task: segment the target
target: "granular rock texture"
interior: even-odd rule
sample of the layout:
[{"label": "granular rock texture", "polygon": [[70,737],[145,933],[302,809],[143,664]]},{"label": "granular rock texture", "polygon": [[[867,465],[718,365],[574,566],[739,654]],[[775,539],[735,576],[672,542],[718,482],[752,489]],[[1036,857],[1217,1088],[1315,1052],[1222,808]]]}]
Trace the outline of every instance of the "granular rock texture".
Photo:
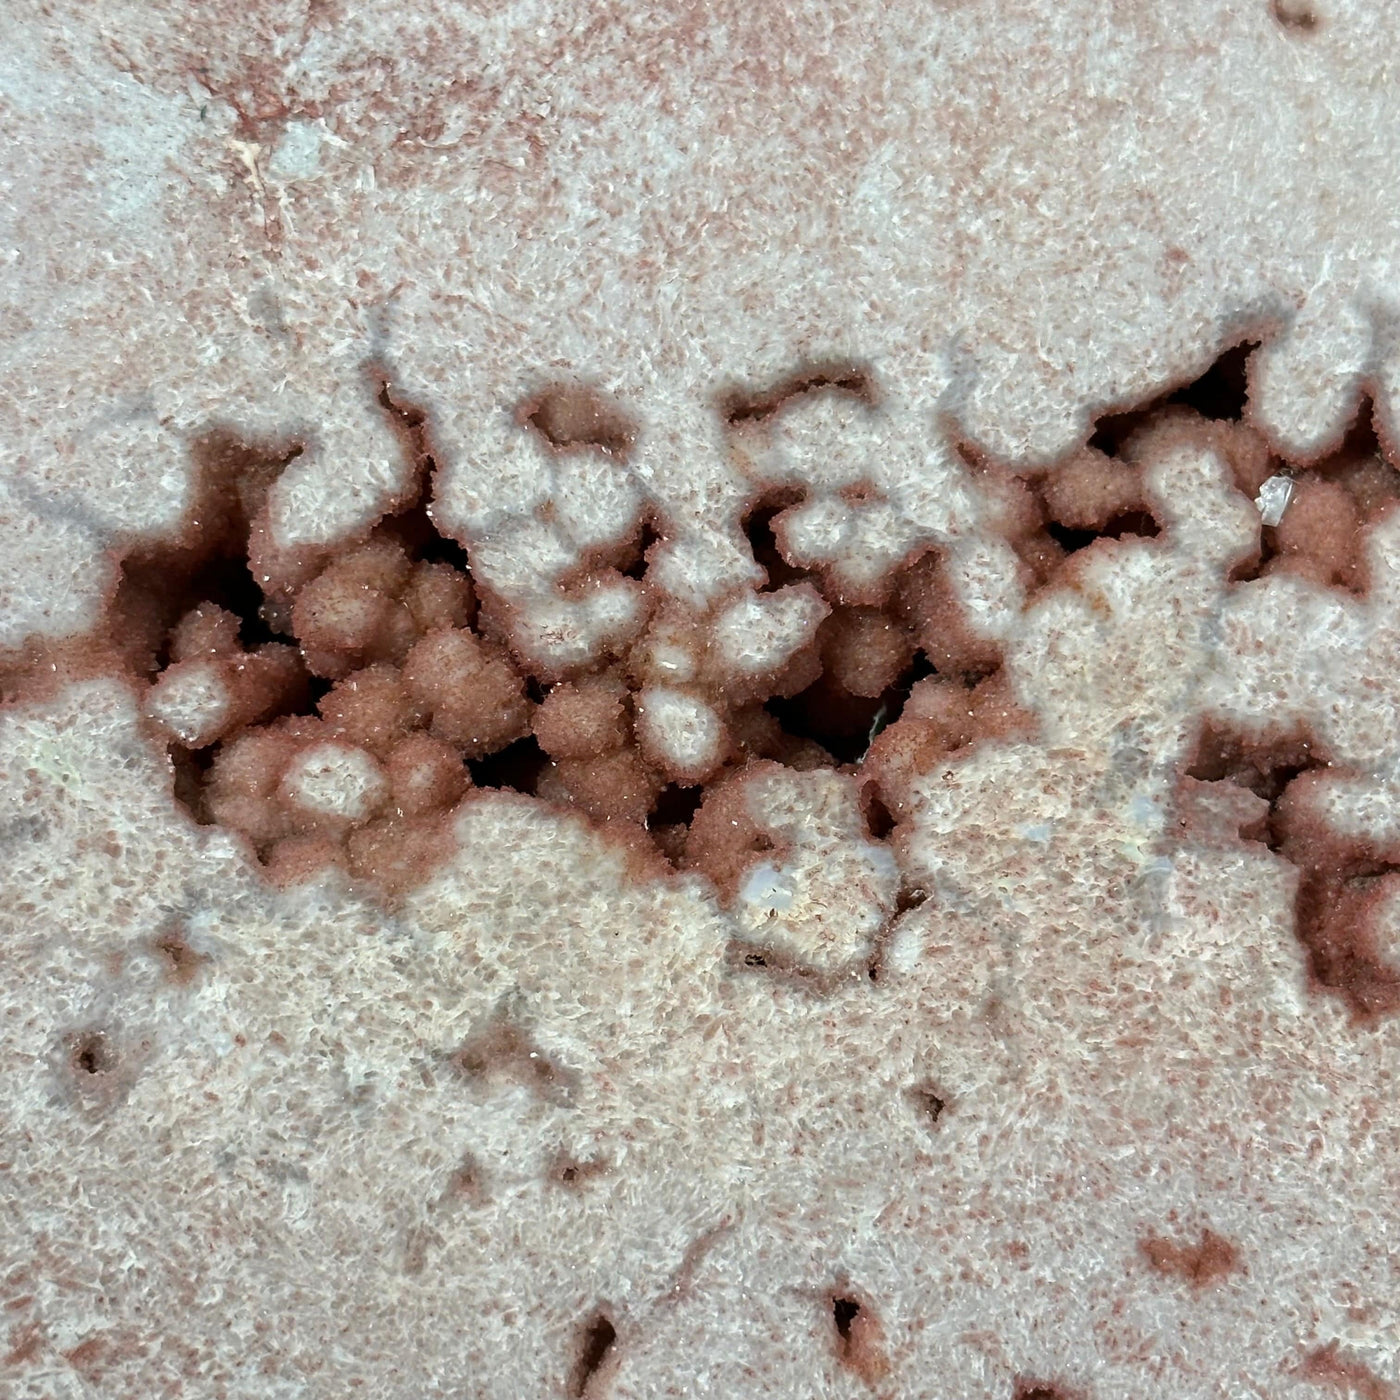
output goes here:
[{"label": "granular rock texture", "polygon": [[1096,9],[1077,4],[459,5],[25,3],[12,10],[0,59],[4,396],[0,401],[0,1200],[0,1395],[32,1400],[141,1397],[883,1397],[916,1400],[1387,1396],[1400,1384],[1400,1119],[1400,469],[1397,422],[1396,15],[1346,1]]}]

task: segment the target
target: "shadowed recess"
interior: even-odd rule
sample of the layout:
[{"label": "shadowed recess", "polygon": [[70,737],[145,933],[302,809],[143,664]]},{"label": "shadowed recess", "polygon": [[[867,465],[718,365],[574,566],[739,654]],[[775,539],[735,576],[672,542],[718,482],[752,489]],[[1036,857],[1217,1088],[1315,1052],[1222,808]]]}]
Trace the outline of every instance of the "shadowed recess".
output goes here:
[{"label": "shadowed recess", "polygon": [[616,1328],[605,1311],[599,1310],[582,1328],[578,1348],[578,1356],[569,1381],[569,1395],[579,1400],[599,1400],[600,1393],[597,1384],[603,1368],[614,1348],[617,1338]]}]

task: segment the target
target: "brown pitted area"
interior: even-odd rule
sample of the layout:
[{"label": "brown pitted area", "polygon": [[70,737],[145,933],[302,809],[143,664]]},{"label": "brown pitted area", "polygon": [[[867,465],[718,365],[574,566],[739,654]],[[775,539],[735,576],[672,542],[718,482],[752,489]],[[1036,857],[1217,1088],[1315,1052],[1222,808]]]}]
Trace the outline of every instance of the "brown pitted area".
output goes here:
[{"label": "brown pitted area", "polygon": [[1110,454],[1090,444],[1051,470],[1021,474],[988,459],[967,443],[960,446],[961,454],[979,478],[997,513],[1001,530],[1019,558],[1028,593],[1033,595],[1057,584],[1070,582],[1089,551],[1102,542],[1129,538],[1150,539],[1159,535],[1162,529],[1146,493],[1142,465],[1134,451],[1135,439],[1130,439],[1122,451]]},{"label": "brown pitted area", "polygon": [[1085,1400],[1082,1392],[1068,1389],[1056,1383],[1024,1377],[1018,1377],[1014,1384],[1012,1400]]},{"label": "brown pitted area", "polygon": [[1337,1340],[1310,1351],[1303,1360],[1300,1371],[1305,1378],[1361,1400],[1394,1400],[1397,1391],[1365,1364],[1342,1354]]},{"label": "brown pitted area", "polygon": [[1197,380],[1139,409],[1103,415],[1083,449],[1048,470],[1018,474],[964,446],[963,454],[981,478],[1000,515],[1002,529],[1021,560],[1031,594],[1056,583],[1074,584],[1076,572],[1101,541],[1156,537],[1164,526],[1144,480],[1145,463],[1165,433],[1188,428],[1193,438],[1212,446],[1226,463],[1235,488],[1261,508],[1258,550],[1231,572],[1237,583],[1284,573],[1363,597],[1369,585],[1365,540],[1370,529],[1400,501],[1400,472],[1388,461],[1377,433],[1371,401],[1361,400],[1356,419],[1336,452],[1306,466],[1281,459],[1248,421],[1247,368],[1256,343],[1249,340],[1225,352]]},{"label": "brown pitted area", "polygon": [[1152,1234],[1140,1241],[1139,1249],[1149,1267],[1156,1272],[1183,1281],[1196,1290],[1202,1290],[1219,1282],[1241,1267],[1239,1250],[1230,1241],[1206,1227],[1202,1232],[1199,1241],[1180,1241]]},{"label": "brown pitted area", "polygon": [[1306,0],[1270,0],[1269,13],[1279,26],[1289,33],[1301,35],[1310,35],[1318,31],[1322,25],[1322,21],[1315,7]]},{"label": "brown pitted area", "polygon": [[[643,868],[701,871],[731,900],[756,863],[793,854],[753,793],[778,767],[801,773],[837,772],[857,797],[869,837],[881,842],[909,815],[919,780],[958,751],[1031,733],[993,643],[970,623],[939,548],[918,548],[858,598],[822,570],[801,566],[785,544],[783,519],[801,489],[756,481],[744,525],[765,581],[695,609],[648,585],[649,557],[667,525],[643,516],[609,564],[642,583],[646,614],[637,628],[563,675],[529,659],[512,633],[510,609],[474,579],[466,550],[436,527],[429,490],[437,458],[427,411],[402,399],[382,370],[369,381],[407,460],[414,485],[371,530],[334,548],[293,553],[275,546],[268,497],[279,475],[305,448],[300,439],[253,443],[221,428],[192,444],[196,500],[179,538],[127,549],[105,623],[88,638],[11,657],[6,696],[29,698],[71,677],[118,672],[131,677],[173,765],[175,795],[196,821],[236,831],[277,884],[296,883],[333,866],[393,897],[419,883],[452,854],[451,815],[478,789],[509,789],[581,813],[621,843]],[[1164,528],[1147,480],[1153,444],[1178,428],[1217,447],[1242,493],[1286,501],[1240,578],[1292,571],[1328,587],[1365,587],[1361,533],[1400,496],[1400,476],[1383,457],[1366,409],[1338,453],[1305,471],[1277,461],[1244,419],[1247,344],[1229,352],[1196,382],[1138,411],[1105,415],[1083,448],[1052,468],[1018,474],[966,448],[963,454],[1023,567],[1028,594],[1074,583],[1083,560],[1128,538],[1150,538]],[[597,387],[560,383],[538,389],[516,409],[516,421],[560,453],[595,453],[624,465],[642,429],[624,407]],[[719,407],[731,428],[761,426],[814,394],[879,405],[871,371],[848,363],[809,367],[761,391],[729,393]],[[1320,952],[1318,976],[1354,981],[1338,956]],[[1304,922],[1318,948],[1332,941],[1312,914]],[[794,955],[776,944],[763,956],[777,968]],[[1212,768],[1249,791],[1258,781]]]},{"label": "brown pitted area", "polygon": [[1307,951],[1310,977],[1316,989],[1341,997],[1357,1020],[1367,1022],[1400,1010],[1400,970],[1382,949],[1382,916],[1400,884],[1400,849],[1394,844],[1338,831],[1319,808],[1319,785],[1334,771],[1325,753],[1305,730],[1244,732],[1219,723],[1205,723],[1178,792],[1180,828],[1184,836],[1212,844],[1246,840],[1263,842],[1296,867],[1299,873],[1294,905],[1295,932]]},{"label": "brown pitted area", "polygon": [[923,1121],[931,1128],[936,1128],[946,1112],[950,1110],[950,1097],[944,1089],[930,1081],[925,1081],[910,1087],[905,1093],[911,1105]]},{"label": "brown pitted area", "polygon": [[60,1092],[77,1110],[91,1118],[98,1119],[125,1100],[134,1086],[151,1052],[150,1041],[133,1038],[116,1025],[88,1024],[76,1027],[59,1037],[53,1051],[53,1067]]},{"label": "brown pitted area", "polygon": [[[845,604],[824,593],[821,579],[786,564],[775,541],[758,551],[771,576],[768,591],[725,598],[700,615],[656,598],[640,637],[563,680],[535,671],[514,651],[503,611],[477,593],[466,551],[435,528],[428,492],[435,455],[426,412],[402,400],[382,374],[372,386],[415,472],[416,491],[360,538],[294,558],[270,544],[268,495],[279,474],[303,449],[301,442],[250,443],[219,429],[194,444],[198,500],[180,537],[127,552],[105,625],[59,666],[52,651],[19,660],[16,694],[32,694],[34,677],[123,672],[139,687],[146,716],[173,761],[175,796],[195,820],[239,833],[276,884],[291,884],[335,866],[393,896],[421,881],[453,851],[449,816],[474,789],[507,788],[583,813],[649,862],[702,871],[731,896],[746,862],[780,846],[747,804],[745,785],[772,767],[844,773],[881,837],[906,809],[908,784],[931,764],[978,741],[1027,728],[1000,671],[1000,652],[970,629],[936,551],[929,550],[897,572],[885,608]],[[574,387],[541,390],[517,414],[556,449],[627,456],[637,425],[599,391]],[[865,372],[841,367],[807,373],[728,409],[745,422],[776,414],[792,397],[825,391],[873,399]],[[625,565],[644,578],[654,531],[642,530]],[[165,951],[176,980],[196,975],[198,963],[173,943]]]},{"label": "brown pitted area", "polygon": [[471,1035],[447,1057],[448,1066],[459,1077],[471,1084],[489,1087],[502,1083],[514,1083],[526,1087],[547,1101],[563,1105],[571,1100],[577,1079],[572,1071],[551,1059],[531,1038],[524,1028],[503,1013],[497,1015]]},{"label": "brown pitted area", "polygon": [[436,1204],[438,1210],[449,1211],[458,1206],[478,1208],[488,1203],[489,1195],[482,1165],[472,1153],[468,1152],[463,1154],[458,1164],[449,1174]]},{"label": "brown pitted area", "polygon": [[637,439],[637,424],[614,399],[592,386],[562,384],[549,386],[528,398],[517,408],[516,422],[534,430],[551,450],[562,453],[579,449],[594,449],[622,460],[629,458]]}]

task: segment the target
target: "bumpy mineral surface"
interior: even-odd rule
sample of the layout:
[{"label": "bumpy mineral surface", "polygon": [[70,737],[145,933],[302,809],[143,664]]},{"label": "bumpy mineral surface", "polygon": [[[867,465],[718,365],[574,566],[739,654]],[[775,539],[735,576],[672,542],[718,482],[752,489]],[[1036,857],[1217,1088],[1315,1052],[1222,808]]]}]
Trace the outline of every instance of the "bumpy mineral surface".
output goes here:
[{"label": "bumpy mineral surface", "polygon": [[239,1397],[871,1397],[887,1400],[1185,1400],[1393,1395],[1400,1353],[1400,248],[1394,8],[1330,0],[1101,8],[1079,3],[501,3],[17,3],[0,57],[0,350],[7,367],[0,419],[0,1396],[31,1400]]}]

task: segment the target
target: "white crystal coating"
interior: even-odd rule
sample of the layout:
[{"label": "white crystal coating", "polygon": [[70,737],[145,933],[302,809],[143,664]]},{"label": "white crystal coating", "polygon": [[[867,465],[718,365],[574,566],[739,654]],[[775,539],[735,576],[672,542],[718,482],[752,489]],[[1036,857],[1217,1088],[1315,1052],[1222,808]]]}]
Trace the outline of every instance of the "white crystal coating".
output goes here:
[{"label": "white crystal coating", "polygon": [[722,612],[716,620],[714,631],[715,641],[726,668],[744,675],[764,675],[779,669],[802,647],[811,642],[821,621],[831,610],[809,584],[799,584],[760,594],[744,594]]},{"label": "white crystal coating", "polygon": [[222,729],[232,704],[224,665],[216,660],[194,659],[169,666],[151,687],[146,699],[146,714],[185,746],[198,747],[206,743]]},{"label": "white crystal coating", "polygon": [[329,740],[309,746],[293,759],[281,781],[283,798],[309,812],[355,822],[367,820],[382,803],[387,793],[387,782],[381,769],[372,756],[360,747]]},{"label": "white crystal coating", "polygon": [[651,749],[666,767],[685,772],[708,771],[720,761],[724,730],[723,724],[713,707],[700,697],[684,691],[654,685],[640,692],[637,704],[639,733],[644,745]]}]

